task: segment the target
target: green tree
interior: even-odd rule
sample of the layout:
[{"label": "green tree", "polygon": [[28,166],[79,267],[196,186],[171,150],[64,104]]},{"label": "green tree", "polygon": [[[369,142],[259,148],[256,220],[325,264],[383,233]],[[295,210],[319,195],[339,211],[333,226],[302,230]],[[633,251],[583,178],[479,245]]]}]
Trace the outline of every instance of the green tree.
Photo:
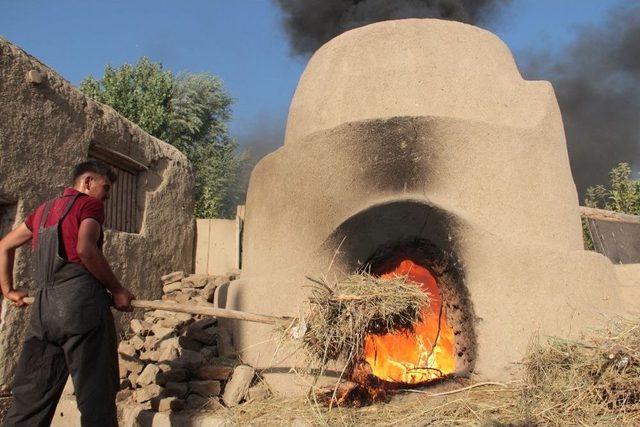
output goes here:
[{"label": "green tree", "polygon": [[242,203],[246,192],[246,183],[243,179],[243,172],[250,164],[250,160],[245,153],[238,155],[236,151],[236,144],[234,143],[201,145],[193,149],[192,161],[199,171],[201,177],[196,183],[196,194],[200,196],[197,198],[195,212],[197,217],[211,217],[211,213],[215,213],[219,217],[230,218],[234,217],[237,205]]},{"label": "green tree", "polygon": [[230,111],[232,100],[217,77],[209,73],[183,74],[176,75],[162,68],[162,64],[153,62],[143,57],[134,65],[126,64],[117,68],[110,66],[105,67],[105,75],[100,79],[89,77],[81,83],[80,88],[84,93],[96,100],[109,105],[151,134],[173,145],[184,153],[193,164],[196,176],[195,196],[196,200],[195,215],[202,218],[221,217],[233,217],[237,204],[242,202],[246,189],[244,171],[252,164],[246,154],[237,152],[237,143],[229,136],[227,124],[231,116]]},{"label": "green tree", "polygon": [[[620,163],[609,172],[610,182],[608,187],[601,185],[588,188],[585,197],[585,205],[588,207],[604,209],[629,214],[640,215],[640,180],[635,180],[631,179],[631,166],[627,163]],[[586,219],[582,220],[584,243],[585,249],[594,250],[593,241]]]},{"label": "green tree", "polygon": [[610,181],[609,187],[599,185],[595,187],[588,187],[586,194],[585,203],[587,207],[598,208],[635,215],[640,215],[640,180],[635,180],[631,179],[631,166],[627,163],[620,163],[609,172]]},{"label": "green tree", "polygon": [[90,97],[99,102],[109,105],[150,134],[164,140],[169,124],[169,116],[170,104],[174,87],[174,80],[171,72],[162,69],[162,65],[158,63],[152,63],[148,58],[141,58],[136,65],[125,64],[118,68],[107,65],[103,76],[99,81],[90,76],[80,84],[80,90]]},{"label": "green tree", "polygon": [[231,117],[230,110],[232,100],[226,93],[220,80],[215,76],[209,73],[187,74],[183,73],[174,78],[174,87],[170,104],[168,133],[166,137],[174,145],[185,152],[196,146],[213,143],[222,144],[229,142],[227,124]]}]

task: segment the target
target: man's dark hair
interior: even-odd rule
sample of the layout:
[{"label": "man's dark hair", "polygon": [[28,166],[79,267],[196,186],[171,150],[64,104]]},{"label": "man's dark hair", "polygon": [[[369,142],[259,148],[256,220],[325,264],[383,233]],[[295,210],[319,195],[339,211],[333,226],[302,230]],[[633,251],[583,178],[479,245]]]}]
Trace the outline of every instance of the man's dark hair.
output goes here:
[{"label": "man's dark hair", "polygon": [[92,172],[105,177],[108,178],[111,183],[115,182],[118,176],[106,165],[96,160],[91,159],[76,165],[73,172],[73,183],[82,175],[87,172]]}]

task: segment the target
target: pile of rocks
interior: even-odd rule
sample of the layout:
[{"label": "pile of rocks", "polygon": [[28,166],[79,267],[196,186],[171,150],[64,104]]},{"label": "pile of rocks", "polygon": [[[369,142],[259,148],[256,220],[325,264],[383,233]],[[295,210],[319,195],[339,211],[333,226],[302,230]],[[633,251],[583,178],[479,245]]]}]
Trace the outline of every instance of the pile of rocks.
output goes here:
[{"label": "pile of rocks", "polygon": [[[121,390],[118,395],[119,402],[132,400],[157,411],[192,409],[214,410],[223,406],[232,407],[247,399],[252,400],[263,399],[269,392],[261,382],[251,387],[256,381],[254,368],[238,363],[229,332],[218,324],[215,318],[161,310],[153,310],[145,313],[144,318],[131,320],[131,337],[121,342],[118,349],[120,366]],[[187,275],[183,272],[175,272],[162,277],[163,287],[162,301],[178,304],[210,305],[217,287],[235,277],[228,276]]]}]

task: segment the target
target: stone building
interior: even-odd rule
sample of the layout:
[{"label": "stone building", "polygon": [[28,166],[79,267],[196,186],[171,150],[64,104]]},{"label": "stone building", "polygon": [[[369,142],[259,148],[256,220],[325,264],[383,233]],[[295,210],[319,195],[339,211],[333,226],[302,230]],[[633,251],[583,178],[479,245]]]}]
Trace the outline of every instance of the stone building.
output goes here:
[{"label": "stone building", "polygon": [[[109,107],[89,99],[49,68],[14,45],[0,37],[0,235],[4,234],[24,220],[27,214],[44,201],[59,195],[62,189],[70,184],[72,166],[89,158],[97,158],[109,164],[119,176],[106,207],[105,253],[122,283],[132,289],[138,298],[155,299],[161,295],[161,288],[158,284],[160,275],[177,270],[192,271],[194,246],[193,191],[194,182],[192,169],[186,157],[173,147],[149,135]],[[5,391],[10,385],[27,313],[12,307],[4,301],[0,326],[0,388]],[[30,278],[30,250],[22,248],[17,253],[15,267],[15,286],[34,292],[34,284]]]}]

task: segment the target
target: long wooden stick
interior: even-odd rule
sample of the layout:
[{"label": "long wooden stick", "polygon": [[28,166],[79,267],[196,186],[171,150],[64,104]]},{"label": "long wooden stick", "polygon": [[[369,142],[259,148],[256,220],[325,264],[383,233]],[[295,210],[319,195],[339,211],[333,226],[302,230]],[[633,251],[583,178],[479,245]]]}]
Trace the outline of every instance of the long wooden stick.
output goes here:
[{"label": "long wooden stick", "polygon": [[132,300],[131,305],[135,308],[152,309],[169,311],[201,315],[225,318],[277,325],[287,325],[293,321],[293,318],[272,316],[246,312],[236,310],[224,309],[214,307],[185,305],[181,304],[173,304],[159,301],[137,300]]},{"label": "long wooden stick", "polygon": [[[295,319],[287,317],[281,317],[258,314],[240,311],[204,306],[177,304],[159,301],[139,300],[132,300],[131,303],[132,308],[162,310],[167,311],[184,313],[233,319],[275,325],[288,325]],[[22,300],[28,304],[33,304],[35,298],[31,297],[26,297]]]}]

